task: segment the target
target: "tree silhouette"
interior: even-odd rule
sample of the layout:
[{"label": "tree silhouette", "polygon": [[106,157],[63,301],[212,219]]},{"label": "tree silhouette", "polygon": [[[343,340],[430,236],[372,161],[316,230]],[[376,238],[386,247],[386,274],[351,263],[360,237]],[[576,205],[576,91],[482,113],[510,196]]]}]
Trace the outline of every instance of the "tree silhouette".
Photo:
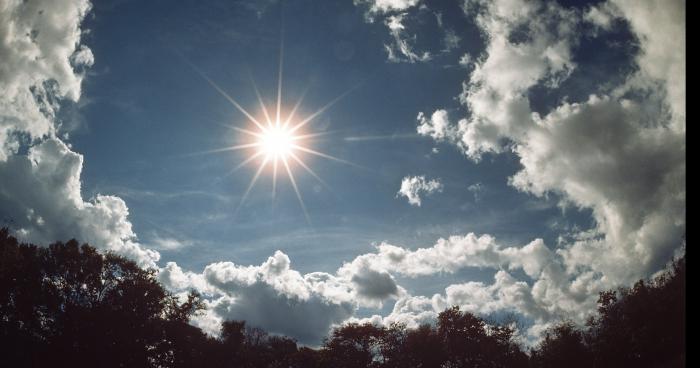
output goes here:
[{"label": "tree silhouette", "polygon": [[[188,325],[189,317],[203,307],[197,294],[192,293],[183,304],[162,288],[155,278],[155,270],[143,270],[133,262],[112,254],[102,255],[86,244],[81,245],[75,240],[53,243],[47,248],[20,243],[3,228],[0,232],[0,313],[2,317],[0,325],[0,343],[7,352],[4,357],[9,366],[88,366],[92,367],[147,366],[186,366],[183,345],[175,342],[183,335],[193,340],[206,341],[207,337],[199,330]],[[191,360],[198,356],[190,349]]]},{"label": "tree silhouette", "polygon": [[547,330],[542,341],[536,349],[531,353],[531,365],[536,367],[549,368],[563,367],[576,368],[592,367],[592,355],[589,349],[585,344],[585,334],[580,330],[570,321],[565,321]]},{"label": "tree silhouette", "polygon": [[600,293],[598,316],[589,320],[588,339],[595,358],[595,363],[599,366],[609,366],[632,365],[643,367],[667,367],[684,366],[685,358],[685,319],[686,315],[685,304],[685,257],[673,262],[672,268],[649,282],[640,279],[632,288],[621,288]]},{"label": "tree silhouette", "polygon": [[343,368],[375,367],[380,366],[380,355],[382,339],[385,333],[384,329],[368,323],[363,324],[351,323],[335,329],[329,338],[324,342],[324,350],[322,354],[324,365]]},{"label": "tree silhouette", "polygon": [[142,269],[133,262],[112,254],[102,255],[88,245],[73,240],[44,247],[21,243],[5,228],[0,230],[0,367],[171,367],[364,368],[543,367],[681,367],[685,365],[685,257],[675,261],[670,269],[650,281],[640,281],[630,288],[621,288],[600,293],[597,314],[590,318],[584,329],[567,320],[548,329],[540,343],[526,355],[515,339],[515,329],[507,324],[488,323],[480,317],[453,306],[440,313],[435,324],[409,328],[400,323],[383,326],[352,323],[336,327],[320,348],[300,347],[293,338],[272,334],[238,320],[223,321],[218,338],[210,336],[188,322],[204,305],[200,296],[192,291],[185,297],[176,297],[157,283],[155,270]]},{"label": "tree silhouette", "polygon": [[527,367],[527,357],[513,340],[514,330],[507,326],[489,326],[480,318],[468,312],[462,312],[456,306],[441,312],[438,316],[437,332],[441,339],[446,349],[447,360],[444,366],[449,367]]}]

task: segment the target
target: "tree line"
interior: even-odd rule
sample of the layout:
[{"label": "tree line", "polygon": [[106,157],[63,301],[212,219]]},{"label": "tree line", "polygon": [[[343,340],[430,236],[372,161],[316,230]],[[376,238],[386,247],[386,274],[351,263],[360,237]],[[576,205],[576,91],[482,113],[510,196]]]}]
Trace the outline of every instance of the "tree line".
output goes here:
[{"label": "tree line", "polygon": [[271,367],[297,368],[332,367],[413,367],[432,368],[477,367],[685,367],[685,256],[679,259],[663,274],[651,280],[641,280],[630,288],[621,288],[600,293],[597,312],[583,327],[564,321],[547,330],[541,342],[529,350],[518,343],[514,326],[487,322],[482,318],[453,306],[440,313],[436,322],[411,329],[400,323],[385,327],[352,323],[334,329],[318,349],[301,346],[292,338],[271,334],[241,321],[224,321],[218,337],[209,336],[188,321],[205,306],[200,296],[192,291],[183,302],[157,282],[155,270],[139,268],[134,262],[113,254],[100,254],[91,246],[75,241],[57,242],[45,247],[20,242],[4,227],[0,233],[0,367]]}]

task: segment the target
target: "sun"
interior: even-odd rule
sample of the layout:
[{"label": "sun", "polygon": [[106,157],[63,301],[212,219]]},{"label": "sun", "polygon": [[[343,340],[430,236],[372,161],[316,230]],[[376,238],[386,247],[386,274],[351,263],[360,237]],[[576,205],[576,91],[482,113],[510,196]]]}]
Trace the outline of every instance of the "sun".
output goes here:
[{"label": "sun", "polygon": [[241,144],[195,153],[196,154],[218,153],[245,150],[250,152],[247,158],[234,167],[227,175],[231,174],[252,162],[258,160],[259,164],[236,209],[235,214],[240,210],[266,167],[272,175],[272,200],[276,198],[278,172],[283,171],[289,179],[308,224],[312,224],[293,170],[298,167],[302,168],[328,190],[331,188],[303,161],[306,156],[315,156],[363,169],[365,168],[348,161],[323,153],[311,148],[312,141],[327,134],[327,132],[312,132],[307,125],[344,97],[361,85],[360,83],[348,89],[308,116],[297,117],[296,113],[303,101],[306,91],[302,92],[296,103],[291,109],[282,109],[283,101],[282,90],[283,50],[282,43],[280,48],[276,106],[266,105],[251,74],[250,80],[261,109],[262,115],[257,117],[252,114],[194,64],[188,61],[193,70],[234,107],[247,118],[246,124],[226,125],[239,133]]},{"label": "sun", "polygon": [[294,141],[299,139],[299,137],[278,122],[275,126],[265,129],[257,140],[259,145],[258,152],[264,154],[266,158],[274,160],[289,158],[290,154],[294,149]]},{"label": "sun", "polygon": [[193,65],[193,69],[204,79],[223,97],[247,118],[247,124],[228,126],[232,129],[240,133],[241,144],[198,153],[216,153],[243,150],[251,151],[249,156],[232,169],[228,174],[232,173],[254,161],[258,160],[259,164],[236,209],[236,213],[240,210],[254,186],[263,173],[265,168],[269,168],[272,175],[272,199],[276,196],[278,172],[286,173],[308,223],[312,224],[293,170],[296,166],[302,168],[328,189],[330,187],[303,161],[303,156],[311,155],[358,167],[352,163],[310,148],[311,140],[325,135],[325,132],[305,132],[304,128],[333,105],[358,86],[351,88],[308,116],[297,118],[296,113],[303,101],[304,92],[290,111],[285,109],[285,117],[282,116],[282,69],[280,56],[280,65],[276,106],[267,106],[264,102],[253,79],[251,78],[253,89],[257,97],[263,116],[254,116],[205,74]]}]

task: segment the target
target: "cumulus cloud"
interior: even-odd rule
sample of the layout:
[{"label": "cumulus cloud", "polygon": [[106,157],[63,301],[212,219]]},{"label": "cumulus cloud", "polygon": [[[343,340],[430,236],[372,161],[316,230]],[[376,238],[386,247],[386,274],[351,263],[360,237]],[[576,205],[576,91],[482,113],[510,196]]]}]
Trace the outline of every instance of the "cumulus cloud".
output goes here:
[{"label": "cumulus cloud", "polygon": [[186,272],[171,261],[159,273],[159,280],[171,289],[180,291],[190,289],[198,290],[206,296],[208,309],[203,315],[196,318],[194,323],[212,334],[217,334],[221,321],[228,319],[242,319],[251,325],[263,328],[270,332],[292,336],[307,344],[318,344],[331,327],[340,323],[353,315],[358,306],[356,299],[357,295],[365,295],[369,298],[378,298],[386,286],[382,284],[374,288],[369,281],[374,275],[361,273],[354,274],[359,278],[351,280],[331,274],[318,272],[303,275],[292,269],[289,257],[281,251],[278,251],[259,266],[243,266],[228,262],[213,263],[205,267],[202,273]]},{"label": "cumulus cloud", "polygon": [[[493,247],[483,248],[474,265],[505,261],[509,268],[521,266],[530,277],[540,274],[528,292],[549,314],[566,311],[577,316],[592,305],[590,296],[602,288],[628,283],[657,271],[677,252],[685,231],[685,4],[681,1],[610,1],[582,11],[566,8],[553,2],[521,1],[469,1],[463,6],[468,15],[473,15],[487,39],[486,51],[473,65],[473,71],[464,83],[460,100],[470,114],[452,123],[444,109],[436,110],[429,119],[423,112],[418,115],[417,133],[458,146],[470,158],[477,161],[484,155],[510,151],[520,159],[521,168],[509,181],[514,188],[538,196],[554,193],[575,206],[592,210],[595,226],[567,237],[555,254],[548,250],[548,257],[556,259],[556,270],[536,262],[528,266],[516,258],[503,260]],[[579,42],[581,24],[588,22],[598,27],[597,36],[610,31],[613,18],[626,19],[641,46],[635,60],[637,66],[622,85],[597,91],[586,99],[575,102],[562,102],[543,114],[531,109],[531,94],[534,88],[554,90],[576,70],[575,50]],[[445,298],[467,288],[472,296],[482,292],[485,305],[497,305],[487,299],[508,280],[502,273],[492,285],[469,284],[450,289]],[[519,290],[526,291],[526,285],[516,284]],[[393,249],[397,258],[403,251]]]},{"label": "cumulus cloud", "polygon": [[638,104],[632,101],[592,96],[589,100],[578,104],[564,104],[543,118],[535,117],[537,127],[528,132],[525,139],[514,148],[524,167],[510,181],[516,188],[541,196],[550,191],[559,193],[578,206],[592,209],[600,238],[578,240],[569,248],[561,250],[572,267],[580,265],[590,267],[620,282],[628,282],[654,272],[666,262],[680,244],[685,228],[685,136],[657,123],[651,126],[640,125],[646,118],[644,111]]},{"label": "cumulus cloud", "polygon": [[[467,1],[464,6],[467,13],[473,15],[489,41],[484,53],[489,56],[476,63],[460,97],[471,113],[470,117],[459,120],[456,124],[450,123],[444,110],[436,110],[430,119],[426,119],[423,113],[419,114],[418,133],[439,140],[446,140],[460,147],[472,159],[479,160],[484,152],[498,153],[503,151],[505,140],[518,138],[526,130],[531,112],[526,91],[539,82],[554,87],[569,75],[575,66],[571,53],[572,46],[576,44],[576,23],[580,17],[574,12],[553,4],[542,4],[538,2],[508,1],[493,2]],[[524,40],[514,39],[514,35],[525,32]]]},{"label": "cumulus cloud", "polygon": [[[218,332],[220,322],[226,319],[244,319],[254,326],[263,327],[269,331],[293,336],[308,344],[315,344],[335,325],[352,321],[380,323],[402,322],[411,327],[433,322],[438,313],[452,305],[460,305],[466,310],[484,314],[505,310],[521,309],[533,318],[544,320],[544,316],[567,307],[561,304],[573,298],[572,293],[561,280],[567,279],[554,254],[539,239],[521,247],[508,247],[500,245],[492,236],[470,234],[440,240],[431,247],[412,250],[384,243],[378,245],[376,252],[361,255],[341,266],[334,274],[315,272],[303,275],[291,268],[291,261],[287,255],[278,251],[259,266],[243,266],[228,262],[211,263],[200,273],[185,271],[171,261],[158,274],[160,281],[169,288],[176,291],[195,289],[206,295],[208,310],[193,322],[213,335]],[[398,284],[394,275],[416,277],[455,272],[468,267],[495,268],[507,268],[512,271],[523,270],[537,286],[538,294],[524,281],[519,281],[503,270],[496,274],[493,284],[472,283],[453,285],[446,288],[444,294],[436,294],[432,297],[412,296]],[[390,315],[359,319],[354,317],[359,307],[380,308],[387,300],[397,300]],[[580,303],[573,301],[567,311]],[[475,295],[468,296],[470,289]]]},{"label": "cumulus cloud", "polygon": [[522,247],[507,247],[500,244],[490,235],[477,236],[474,232],[464,235],[457,235],[439,239],[433,246],[411,250],[384,242],[376,246],[376,252],[364,254],[357,257],[351,262],[345,264],[340,270],[347,268],[383,270],[411,277],[425,276],[441,273],[452,273],[467,267],[490,268],[508,267],[512,269],[523,269],[527,275],[534,279],[539,278],[541,272],[553,259],[554,253],[549,250],[541,239],[537,239]]},{"label": "cumulus cloud", "polygon": [[421,206],[422,201],[420,196],[423,192],[425,195],[430,195],[436,192],[441,192],[443,189],[443,184],[437,179],[428,180],[423,176],[414,176],[412,177],[408,176],[402,179],[401,186],[396,196],[405,196],[410,204],[416,206]]},{"label": "cumulus cloud", "polygon": [[613,4],[619,8],[621,16],[630,23],[641,44],[641,51],[637,56],[637,65],[641,68],[635,82],[644,85],[658,82],[662,84],[661,92],[665,93],[665,99],[671,110],[671,126],[676,132],[685,133],[686,117],[686,18],[685,1],[681,0],[666,1],[662,0],[636,1],[624,0],[611,0]]},{"label": "cumulus cloud", "polygon": [[[679,244],[685,229],[685,85],[683,81],[685,68],[684,59],[684,7],[681,3],[625,2],[601,5],[601,9],[619,8],[619,15],[627,18],[640,39],[642,49],[636,60],[641,69],[625,84],[609,95],[593,95],[587,100],[576,103],[564,103],[542,116],[531,111],[528,92],[536,85],[554,89],[576,66],[571,49],[577,43],[575,26],[585,18],[604,25],[601,11],[589,9],[586,17],[554,4],[468,1],[465,6],[468,12],[476,14],[477,22],[490,39],[484,58],[480,59],[464,88],[461,99],[471,114],[455,124],[450,123],[444,110],[436,110],[430,119],[419,113],[418,132],[439,141],[444,140],[459,146],[471,159],[478,160],[484,152],[496,153],[509,149],[518,155],[523,169],[511,178],[511,184],[518,189],[540,196],[553,192],[580,207],[593,209],[599,238],[576,241],[570,248],[560,251],[573,266],[586,265],[621,282],[646,275],[665,261]],[[654,21],[663,32],[652,32],[648,23],[655,8],[660,12],[659,21]],[[527,38],[513,40],[513,30],[527,29]],[[630,97],[635,88],[651,89],[651,93],[636,93],[645,97]],[[670,109],[648,107],[666,104]],[[595,257],[604,251],[610,257]],[[662,42],[667,36],[674,42]],[[671,66],[678,72],[669,72]]]},{"label": "cumulus cloud", "polygon": [[218,334],[221,321],[229,319],[246,320],[250,325],[261,327],[270,332],[292,336],[307,344],[318,344],[331,328],[346,321],[354,315],[359,307],[380,307],[386,300],[403,298],[407,292],[398,285],[393,275],[388,271],[360,259],[344,264],[335,274],[314,272],[303,275],[291,268],[289,256],[278,250],[259,266],[241,266],[228,261],[208,264],[201,273],[182,270],[175,262],[169,262],[159,271],[158,278],[166,287],[179,293],[191,289],[197,290],[206,297],[207,311],[194,319],[193,323],[213,335]]},{"label": "cumulus cloud", "polygon": [[447,141],[454,142],[458,137],[459,132],[450,122],[448,116],[448,112],[442,108],[433,112],[429,119],[421,111],[417,117],[418,123],[417,131],[420,135],[429,136],[438,141]]},{"label": "cumulus cloud", "polygon": [[[402,293],[396,303],[392,313],[384,317],[376,316],[362,321],[386,324],[401,322],[411,326],[433,321],[438,313],[451,306],[458,305],[464,310],[483,315],[506,311],[519,313],[531,319],[537,325],[548,323],[553,318],[572,318],[582,323],[586,317],[586,313],[594,309],[599,289],[612,286],[609,282],[595,278],[593,272],[577,275],[567,273],[563,257],[549,249],[540,238],[522,246],[502,246],[490,235],[477,235],[470,233],[463,236],[453,236],[447,239],[439,239],[433,246],[414,250],[384,243],[377,246],[377,251],[359,256],[341,268],[355,268],[359,265],[409,277],[422,277],[446,273],[453,273],[466,268],[496,269],[493,283],[471,282],[449,285],[443,294],[435,294],[430,298]],[[530,280],[518,280],[513,274],[523,271]]]},{"label": "cumulus cloud", "polygon": [[401,295],[405,294],[405,290],[399,286],[393,276],[383,267],[378,267],[367,259],[359,257],[353,261],[344,264],[337,272],[340,277],[348,281],[352,286],[354,296],[360,301],[363,306],[376,307],[381,307],[384,301],[391,298],[396,298]]},{"label": "cumulus cloud", "polygon": [[[446,273],[454,273],[465,268],[491,269],[495,271],[492,283],[468,282],[449,285],[440,293],[435,294],[431,297],[410,295],[404,291],[397,300],[391,313],[385,316],[376,315],[366,318],[350,318],[350,322],[366,322],[387,326],[395,322],[401,322],[411,328],[426,323],[434,323],[438,314],[448,307],[457,305],[463,310],[484,316],[505,312],[518,314],[533,322],[523,336],[531,345],[536,342],[541,331],[553,321],[566,318],[583,323],[596,304],[598,290],[614,286],[610,281],[597,277],[594,272],[568,273],[562,256],[550,250],[540,238],[524,246],[502,246],[492,236],[470,234],[441,239],[433,246],[412,250],[384,243],[379,245],[376,252],[362,255],[342,267],[351,269],[353,265],[363,264],[374,269],[410,277],[422,277]],[[517,275],[521,270],[529,279],[518,279]]]},{"label": "cumulus cloud", "polygon": [[75,238],[88,243],[104,251],[112,251],[133,259],[143,266],[153,267],[160,256],[157,252],[145,249],[139,244],[128,218],[128,209],[124,201],[116,196],[98,195],[87,202],[82,198],[80,177],[83,163],[83,156],[70,150],[68,146],[57,138],[50,138],[30,148],[26,155],[12,155],[5,161],[0,163],[0,205],[3,209],[3,214],[11,220],[19,236],[40,244],[48,244],[58,239],[66,239]]},{"label": "cumulus cloud", "polygon": [[82,74],[76,73],[73,67],[88,66],[94,61],[90,49],[82,46],[78,50],[81,34],[80,23],[90,8],[90,4],[87,0],[25,1],[2,1],[0,19],[0,88],[3,92],[0,98],[0,161],[4,161],[19,149],[21,136],[34,140],[47,136],[55,132],[53,118],[58,107],[57,99],[77,101],[80,96]]},{"label": "cumulus cloud", "polygon": [[437,294],[433,299],[423,296],[413,296],[407,295],[397,300],[391,312],[387,316],[375,315],[364,318],[351,318],[347,322],[368,323],[379,326],[389,326],[394,323],[399,323],[403,324],[410,329],[415,328],[425,324],[435,324],[439,312],[443,310],[436,299],[440,296]]},{"label": "cumulus cloud", "polygon": [[[77,238],[105,251],[112,251],[133,259],[143,266],[153,267],[160,256],[157,252],[145,249],[139,244],[128,218],[128,207],[119,197],[100,195],[86,201],[81,197],[81,176],[83,156],[75,152],[55,135],[60,127],[55,118],[62,101],[79,101],[83,74],[79,71],[92,65],[95,59],[89,48],[80,44],[82,31],[80,25],[91,6],[87,0],[59,0],[61,1],[1,2],[0,31],[0,88],[3,92],[0,96],[0,204],[5,217],[11,221],[19,236],[29,241],[45,244],[60,239]],[[26,147],[26,153],[18,153],[21,146]]]}]

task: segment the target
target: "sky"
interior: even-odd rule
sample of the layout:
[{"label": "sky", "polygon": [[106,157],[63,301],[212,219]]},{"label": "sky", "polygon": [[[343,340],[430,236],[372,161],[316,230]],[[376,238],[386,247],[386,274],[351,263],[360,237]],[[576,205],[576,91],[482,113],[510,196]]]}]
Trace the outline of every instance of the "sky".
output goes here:
[{"label": "sky", "polygon": [[410,327],[433,322],[439,312],[452,304],[495,321],[516,317],[522,342],[535,343],[546,328],[565,318],[581,324],[595,309],[598,292],[652,276],[685,250],[686,180],[685,1],[545,1],[497,0],[434,1],[424,0],[262,1],[0,0],[0,219],[21,239],[41,244],[74,238],[156,269],[160,281],[175,294],[197,289],[208,308],[191,322],[215,336],[222,319],[238,319],[314,346],[334,327],[345,322],[405,323]]}]

